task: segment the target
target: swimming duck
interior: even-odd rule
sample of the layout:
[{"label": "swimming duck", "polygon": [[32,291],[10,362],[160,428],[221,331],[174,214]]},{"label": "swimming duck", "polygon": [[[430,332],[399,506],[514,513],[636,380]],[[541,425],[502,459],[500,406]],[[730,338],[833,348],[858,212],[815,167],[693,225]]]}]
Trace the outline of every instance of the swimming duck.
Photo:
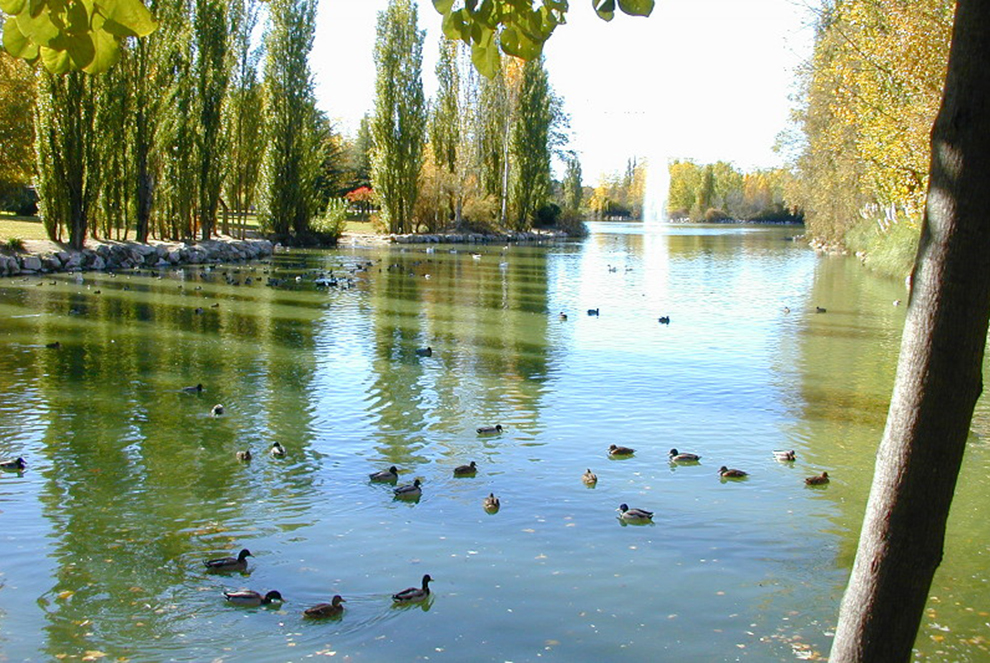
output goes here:
[{"label": "swimming duck", "polygon": [[433,580],[429,574],[423,576],[421,588],[410,587],[395,594],[392,597],[395,602],[404,603],[408,603],[421,601],[427,598],[430,594],[430,590],[428,584]]},{"label": "swimming duck", "polygon": [[497,434],[503,432],[503,427],[499,424],[494,425],[485,425],[479,426],[476,430],[477,433],[482,435],[491,434]]},{"label": "swimming duck", "polygon": [[415,350],[416,355],[424,357],[431,357],[433,353],[432,349],[429,345],[425,348],[419,348]]},{"label": "swimming duck", "polygon": [[658,318],[658,322],[661,324],[669,325],[670,323],[670,317],[668,316],[663,316]]},{"label": "swimming duck", "polygon": [[723,465],[719,470],[719,474],[721,478],[744,478],[748,476],[748,473],[744,471],[736,469],[730,469]]},{"label": "swimming duck", "polygon": [[823,307],[817,306],[816,307],[816,313],[820,313],[819,314],[828,312],[827,311],[827,309]]},{"label": "swimming duck", "polygon": [[672,448],[669,453],[669,460],[674,463],[683,462],[700,462],[701,456],[691,453],[679,453],[676,448]]},{"label": "swimming duck", "polygon": [[595,308],[593,309],[588,309],[587,311],[587,315],[592,316],[599,316],[599,308]]},{"label": "swimming duck", "polygon": [[582,479],[583,482],[588,485],[595,485],[598,479],[596,475],[588,468],[586,472],[583,474]]},{"label": "swimming duck", "polygon": [[823,485],[828,484],[830,480],[827,472],[823,471],[821,475],[817,475],[805,478],[805,483],[812,486]]},{"label": "swimming duck", "polygon": [[630,522],[642,522],[651,521],[653,516],[653,512],[637,508],[629,508],[627,504],[624,503],[619,506],[617,510],[620,514],[620,519]]},{"label": "swimming duck", "polygon": [[343,614],[344,608],[341,604],[347,602],[339,595],[335,595],[332,600],[332,603],[321,603],[309,608],[304,611],[304,616],[310,618],[320,618],[337,617]]},{"label": "swimming duck", "polygon": [[247,567],[247,563],[246,558],[252,555],[247,548],[241,550],[236,558],[232,557],[225,557],[205,561],[204,564],[209,571],[244,571]]},{"label": "swimming duck", "polygon": [[491,492],[490,495],[484,498],[483,503],[484,510],[488,512],[493,513],[497,512],[500,508],[500,500],[496,497]]},{"label": "swimming duck", "polygon": [[781,461],[796,461],[796,452],[793,450],[775,450],[772,452],[776,460]]},{"label": "swimming duck", "polygon": [[218,403],[214,405],[211,409],[211,416],[216,417],[224,414],[224,406]]},{"label": "swimming duck", "polygon": [[453,471],[454,477],[464,477],[473,476],[476,474],[477,470],[475,461],[471,461],[470,464],[456,467]]},{"label": "swimming duck", "polygon": [[412,484],[408,484],[395,488],[393,492],[396,498],[401,499],[418,499],[422,493],[420,480],[417,477]]},{"label": "swimming duck", "polygon": [[0,469],[7,471],[13,471],[17,472],[22,471],[26,468],[26,463],[22,457],[19,457],[15,459],[8,459],[0,460]]},{"label": "swimming duck", "polygon": [[45,345],[46,348],[51,349],[60,349],[61,345],[59,341],[55,341]]},{"label": "swimming duck", "polygon": [[241,461],[247,462],[252,460],[252,454],[250,450],[236,451],[236,458]]},{"label": "swimming duck", "polygon": [[622,446],[618,446],[612,443],[609,447],[608,452],[610,456],[624,456],[631,455],[635,453],[634,449]]},{"label": "swimming duck", "polygon": [[378,482],[395,482],[398,477],[398,469],[393,464],[389,469],[376,472],[369,475],[371,481]]},{"label": "swimming duck", "polygon": [[199,393],[203,391],[203,384],[198,384],[194,386],[187,386],[182,388],[182,391],[186,393]]},{"label": "swimming duck", "polygon": [[286,455],[286,451],[283,445],[282,446],[280,442],[276,441],[272,443],[269,453],[273,457],[283,457]]},{"label": "swimming duck", "polygon": [[562,311],[559,315],[559,319],[562,321],[567,321],[568,317],[566,313]]},{"label": "swimming duck", "polygon": [[225,592],[223,593],[227,601],[233,604],[243,606],[253,606],[267,605],[273,602],[283,602],[284,600],[281,594],[276,590],[272,590],[263,595],[258,592],[251,590],[241,590],[233,592]]}]

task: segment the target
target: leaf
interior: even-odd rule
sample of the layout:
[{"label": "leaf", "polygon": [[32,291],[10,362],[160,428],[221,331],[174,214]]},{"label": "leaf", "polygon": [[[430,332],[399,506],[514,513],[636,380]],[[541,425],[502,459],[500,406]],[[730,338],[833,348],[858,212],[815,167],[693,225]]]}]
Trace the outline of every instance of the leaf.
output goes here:
[{"label": "leaf", "polygon": [[593,6],[599,17],[606,21],[611,21],[614,16],[615,6],[615,0],[592,0]]},{"label": "leaf", "polygon": [[0,11],[2,11],[10,16],[18,14],[24,9],[27,0],[0,0]]},{"label": "leaf", "polygon": [[136,36],[141,37],[146,36],[157,28],[157,24],[149,11],[140,0],[99,0],[97,6],[107,19],[113,21],[123,27],[130,30],[132,34],[127,36]]},{"label": "leaf", "polygon": [[67,34],[63,40],[59,40],[59,46],[65,43],[65,50],[70,57],[72,69],[81,70],[85,68],[92,62],[95,55],[95,49],[93,35],[85,33],[76,35],[72,34]]},{"label": "leaf", "polygon": [[531,39],[520,31],[513,27],[508,27],[501,33],[499,42],[503,51],[507,54],[526,60],[530,60],[539,56],[542,51],[542,43]]},{"label": "leaf", "polygon": [[433,3],[436,10],[438,13],[445,15],[450,12],[453,5],[453,0],[433,0]]},{"label": "leaf", "polygon": [[84,3],[80,2],[74,2],[69,5],[67,14],[68,22],[67,28],[69,32],[76,33],[82,33],[89,30],[89,12],[92,7],[86,7]]},{"label": "leaf", "polygon": [[472,62],[477,70],[487,78],[492,79],[497,72],[500,59],[499,50],[493,39],[493,32],[489,30],[487,36],[486,40],[472,44]]},{"label": "leaf", "polygon": [[13,56],[29,60],[33,60],[38,57],[39,52],[38,45],[30,41],[19,29],[16,21],[12,19],[8,19],[4,24],[3,29],[3,46],[5,50]]},{"label": "leaf", "polygon": [[651,15],[655,4],[654,0],[618,0],[619,7],[625,14],[633,16],[642,16],[647,17]]},{"label": "leaf", "polygon": [[21,32],[29,39],[39,46],[49,46],[51,42],[60,36],[61,32],[59,28],[51,21],[47,13],[43,12],[37,16],[32,17],[29,12],[23,12],[16,16],[14,20],[17,24]]},{"label": "leaf", "polygon": [[63,74],[69,71],[71,62],[69,54],[65,51],[42,46],[40,49],[40,55],[45,68],[50,72],[56,74]]}]

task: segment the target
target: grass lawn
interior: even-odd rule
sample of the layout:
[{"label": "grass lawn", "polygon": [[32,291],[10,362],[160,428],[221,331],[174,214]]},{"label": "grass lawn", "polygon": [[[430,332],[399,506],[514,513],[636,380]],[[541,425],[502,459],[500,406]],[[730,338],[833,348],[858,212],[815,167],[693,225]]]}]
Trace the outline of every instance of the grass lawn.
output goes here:
[{"label": "grass lawn", "polygon": [[44,227],[40,220],[36,217],[20,217],[4,213],[0,213],[0,242],[5,242],[10,239],[14,238],[22,240],[44,240],[48,238]]}]

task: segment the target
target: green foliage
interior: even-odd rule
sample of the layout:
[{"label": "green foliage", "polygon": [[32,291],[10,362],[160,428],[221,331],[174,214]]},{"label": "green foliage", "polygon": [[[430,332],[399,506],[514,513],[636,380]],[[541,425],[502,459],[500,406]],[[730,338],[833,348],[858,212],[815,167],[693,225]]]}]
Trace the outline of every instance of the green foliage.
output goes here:
[{"label": "green foliage", "polygon": [[35,92],[34,74],[28,65],[0,50],[0,135],[0,188],[0,195],[5,190],[28,183],[31,179],[34,164],[33,135],[33,116]]},{"label": "green foliage", "polygon": [[[530,0],[466,0],[462,3],[451,0],[433,0],[434,7],[443,17],[443,31],[448,38],[461,40],[472,48],[472,60],[477,70],[490,79],[498,72],[500,52],[527,60],[540,58],[544,45],[558,25],[564,24],[568,8],[568,0],[541,0],[535,8]],[[653,9],[654,0],[593,0],[593,7],[603,20],[612,20],[617,3],[623,13],[635,16],[649,16]]]},{"label": "green foliage", "polygon": [[571,212],[576,213],[580,210],[583,196],[582,175],[581,167],[579,159],[573,154],[567,161],[567,164],[562,185],[563,187],[563,194],[564,210]]},{"label": "green foliage", "polygon": [[346,200],[341,198],[331,198],[328,202],[323,216],[314,218],[312,222],[312,229],[316,232],[331,238],[335,244],[346,230],[348,211],[348,205]]},{"label": "green foliage", "polygon": [[3,25],[3,46],[11,55],[31,61],[40,58],[48,72],[61,74],[71,70],[97,74],[108,70],[119,59],[120,39],[127,37],[144,37],[158,26],[141,0],[0,0],[0,9],[11,17]]},{"label": "green foliage", "polygon": [[538,58],[525,64],[511,142],[511,153],[515,165],[511,199],[515,229],[524,229],[533,223],[537,210],[547,202],[550,194],[551,176],[550,132],[554,117],[552,93],[542,59]]},{"label": "green foliage", "polygon": [[25,247],[24,242],[21,238],[15,237],[11,237],[4,241],[2,245],[4,249],[15,252],[20,252],[24,251]]},{"label": "green foliage", "polygon": [[416,7],[408,0],[391,0],[387,9],[379,14],[375,47],[376,87],[375,110],[371,125],[373,143],[372,180],[381,205],[381,218],[391,233],[400,233],[412,231],[412,217],[419,191],[418,180],[421,166],[426,133],[427,115],[421,75],[424,32],[418,29]]},{"label": "green foliage", "polygon": [[848,230],[844,237],[844,244],[852,251],[861,256],[866,266],[881,274],[894,277],[903,278],[910,274],[915,260],[920,233],[920,227],[909,223],[880,223],[870,220],[863,220]]},{"label": "green foliage", "polygon": [[668,193],[667,213],[670,218],[714,222],[728,219],[749,220],[800,220],[800,215],[787,199],[788,193],[793,190],[793,176],[786,169],[770,169],[744,173],[725,162],[717,162],[713,164],[697,164],[691,161],[673,161],[668,167],[670,179]]}]

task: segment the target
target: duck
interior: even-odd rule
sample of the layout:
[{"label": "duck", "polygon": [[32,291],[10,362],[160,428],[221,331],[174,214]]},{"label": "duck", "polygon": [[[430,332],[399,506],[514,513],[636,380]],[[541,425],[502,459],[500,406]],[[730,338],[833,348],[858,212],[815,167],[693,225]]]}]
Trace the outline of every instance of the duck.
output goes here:
[{"label": "duck", "polygon": [[244,571],[247,567],[247,563],[246,558],[252,555],[248,549],[244,548],[239,553],[237,557],[225,557],[205,561],[204,564],[209,571]]},{"label": "duck", "polygon": [[488,512],[493,513],[497,512],[500,508],[500,500],[492,493],[488,494],[490,495],[483,499],[483,504],[484,510]]},{"label": "duck", "polygon": [[274,441],[271,446],[269,452],[272,457],[283,457],[286,455],[286,451],[283,445],[279,441]]},{"label": "duck", "polygon": [[481,435],[492,434],[497,434],[503,432],[503,428],[499,423],[494,425],[485,425],[479,426],[476,430],[477,433]]},{"label": "duck", "polygon": [[61,345],[59,341],[55,341],[46,344],[45,347],[49,349],[60,349]]},{"label": "duck", "polygon": [[796,461],[796,452],[793,450],[774,450],[772,452],[775,459],[779,461]]},{"label": "duck", "polygon": [[805,478],[805,483],[811,486],[815,486],[828,484],[830,480],[827,472],[823,471],[820,475],[817,475]]},{"label": "duck", "polygon": [[276,590],[272,590],[263,595],[258,592],[251,590],[240,590],[233,592],[225,592],[223,593],[227,601],[235,605],[248,606],[252,607],[271,604],[273,602],[283,602],[284,600],[281,594]]},{"label": "duck", "polygon": [[817,306],[814,308],[816,309],[816,313],[822,314],[827,312],[827,309],[823,307]]},{"label": "duck", "polygon": [[199,393],[203,391],[203,386],[201,383],[193,386],[187,386],[182,388],[181,391],[187,393]]},{"label": "duck", "polygon": [[658,318],[658,322],[661,324],[669,325],[670,323],[670,317],[668,316],[662,316]]},{"label": "duck", "polygon": [[670,462],[676,463],[681,462],[699,462],[702,456],[692,453],[680,453],[676,448],[672,448],[668,454]]},{"label": "duck", "polygon": [[562,321],[567,321],[568,317],[566,313],[562,311],[562,312],[559,313],[559,319]]},{"label": "duck", "polygon": [[456,467],[453,471],[454,477],[464,477],[475,476],[477,469],[475,461],[471,461],[469,465],[463,465]]},{"label": "duck", "polygon": [[610,456],[624,456],[631,455],[635,453],[634,449],[622,446],[618,446],[612,443],[609,447],[608,452]]},{"label": "duck", "polygon": [[599,316],[600,312],[600,308],[596,308],[592,309],[588,309],[587,311],[587,315],[590,316]]},{"label": "duck", "polygon": [[0,460],[0,469],[7,471],[13,471],[17,472],[22,471],[26,468],[26,463],[22,457],[19,457],[15,459],[6,459]]},{"label": "duck", "polygon": [[416,355],[424,357],[431,357],[433,353],[431,346],[428,346],[424,348],[419,348],[415,350]]},{"label": "duck", "polygon": [[252,460],[252,454],[250,450],[236,451],[236,458],[241,461],[247,462]]},{"label": "duck", "polygon": [[586,484],[590,486],[596,484],[598,479],[596,475],[588,468],[582,477],[582,481]]},{"label": "duck", "polygon": [[393,492],[396,498],[401,499],[417,499],[422,495],[421,482],[417,477],[412,484],[408,484],[395,488]]},{"label": "duck", "polygon": [[653,512],[637,508],[631,508],[626,504],[624,503],[619,506],[617,510],[620,514],[619,518],[625,521],[632,522],[643,522],[652,521]]},{"label": "duck", "polygon": [[347,601],[339,595],[335,595],[330,603],[321,603],[306,609],[303,613],[305,617],[312,618],[319,618],[338,617],[343,614],[344,608],[341,604]]},{"label": "duck", "polygon": [[220,416],[224,414],[224,406],[218,403],[212,407],[210,412],[211,416],[216,417]]},{"label": "duck", "polygon": [[427,598],[430,594],[429,583],[433,580],[429,574],[425,574],[422,579],[422,588],[411,587],[403,590],[397,593],[392,596],[393,601],[400,603],[409,603],[421,601]]},{"label": "duck", "polygon": [[398,475],[398,469],[393,464],[389,469],[371,473],[369,476],[371,481],[378,482],[393,482],[397,481]]},{"label": "duck", "polygon": [[748,476],[748,473],[744,471],[736,469],[730,469],[723,465],[718,472],[721,478],[744,478]]}]

